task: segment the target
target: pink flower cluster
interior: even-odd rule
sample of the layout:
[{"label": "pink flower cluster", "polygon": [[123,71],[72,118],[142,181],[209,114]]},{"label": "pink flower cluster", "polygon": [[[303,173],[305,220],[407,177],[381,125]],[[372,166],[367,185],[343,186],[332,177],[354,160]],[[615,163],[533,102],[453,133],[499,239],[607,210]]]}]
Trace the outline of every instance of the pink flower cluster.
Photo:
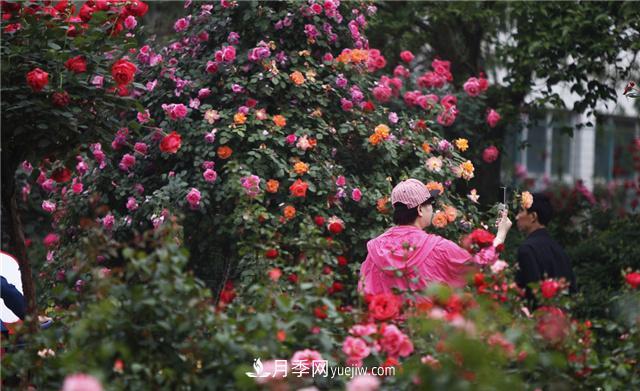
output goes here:
[{"label": "pink flower cluster", "polygon": [[471,77],[464,83],[463,88],[468,95],[472,97],[478,96],[480,93],[485,92],[488,88],[488,82],[486,78],[484,78],[484,74],[481,73],[479,78]]},{"label": "pink flower cluster", "polygon": [[240,179],[241,184],[245,192],[249,197],[253,197],[257,196],[260,192],[260,187],[261,178],[256,175],[250,175]]},{"label": "pink flower cluster", "polygon": [[385,353],[390,358],[396,359],[400,357],[408,357],[414,350],[413,344],[409,337],[400,330],[396,325],[383,323],[379,327],[373,323],[367,324],[356,324],[349,329],[349,336],[346,337],[342,347],[343,352],[347,355],[347,364],[354,366],[362,366],[363,360],[373,352]]},{"label": "pink flower cluster", "polygon": [[446,83],[454,81],[450,69],[450,62],[436,59],[432,61],[432,65],[433,71],[426,72],[418,78],[418,86],[425,88],[442,88]]}]

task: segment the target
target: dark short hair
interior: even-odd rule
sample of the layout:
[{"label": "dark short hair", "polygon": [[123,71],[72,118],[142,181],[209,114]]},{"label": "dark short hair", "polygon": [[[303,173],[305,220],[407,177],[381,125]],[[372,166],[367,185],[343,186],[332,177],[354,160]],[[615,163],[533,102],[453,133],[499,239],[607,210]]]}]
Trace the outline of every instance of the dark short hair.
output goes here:
[{"label": "dark short hair", "polygon": [[550,200],[545,194],[541,193],[533,193],[533,201],[531,207],[527,209],[527,213],[531,213],[536,212],[537,214],[539,223],[543,225],[547,225],[553,217],[553,208],[551,204]]},{"label": "dark short hair", "polygon": [[[417,206],[413,208],[408,208],[405,204],[398,202],[393,204],[394,211],[393,212],[393,220],[394,224],[399,225],[409,225],[414,223],[418,216]],[[435,199],[432,197],[420,205],[426,205],[433,204]]]}]

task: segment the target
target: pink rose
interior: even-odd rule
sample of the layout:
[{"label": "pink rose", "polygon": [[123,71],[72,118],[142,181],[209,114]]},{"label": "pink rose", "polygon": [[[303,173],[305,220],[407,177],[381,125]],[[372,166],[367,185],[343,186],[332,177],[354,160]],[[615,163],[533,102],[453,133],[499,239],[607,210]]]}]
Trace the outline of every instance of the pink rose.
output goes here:
[{"label": "pink rose", "polygon": [[441,103],[447,109],[457,105],[457,97],[456,97],[452,95],[446,95],[442,98]]},{"label": "pink rose", "polygon": [[414,56],[412,52],[407,50],[400,52],[400,56],[403,62],[410,63],[414,58]]},{"label": "pink rose", "polygon": [[392,92],[391,88],[389,86],[385,85],[379,85],[375,87],[374,87],[372,92],[373,92],[374,97],[377,101],[382,103],[387,102],[391,98]]},{"label": "pink rose", "polygon": [[136,211],[139,206],[135,198],[136,197],[129,197],[126,204],[126,208],[130,211]]},{"label": "pink rose", "polygon": [[217,172],[212,169],[206,169],[203,174],[205,181],[210,182],[210,183],[215,181],[217,178]]},{"label": "pink rose", "polygon": [[111,230],[113,227],[115,222],[115,218],[112,214],[108,213],[102,220],[102,224],[103,228],[107,230]]},{"label": "pink rose", "polygon": [[199,207],[201,198],[201,194],[199,190],[195,188],[191,188],[186,197],[187,202],[190,204],[191,208],[195,208]]},{"label": "pink rose", "polygon": [[60,240],[60,238],[57,234],[53,233],[49,233],[44,237],[43,242],[44,246],[48,248],[54,247],[58,245]]},{"label": "pink rose", "polygon": [[134,150],[139,153],[143,155],[146,155],[148,151],[148,146],[146,143],[140,142],[136,142],[134,146]]},{"label": "pink rose", "polygon": [[494,128],[497,124],[500,121],[501,117],[498,112],[497,112],[493,109],[491,109],[488,113],[486,119],[487,124],[492,128]]},{"label": "pink rose", "polygon": [[432,68],[434,69],[435,73],[445,78],[446,81],[452,81],[453,79],[452,75],[450,71],[450,61],[445,61],[436,59],[432,61]]},{"label": "pink rose", "polygon": [[349,333],[357,337],[361,337],[366,336],[373,334],[377,332],[377,328],[376,324],[371,323],[366,325],[357,324],[353,326],[349,329]]},{"label": "pink rose", "polygon": [[48,200],[44,200],[46,201],[43,201],[41,206],[43,210],[49,213],[51,213],[55,212],[56,208],[56,204],[53,202]]},{"label": "pink rose", "polygon": [[459,112],[456,107],[457,106],[452,106],[446,109],[437,116],[437,122],[441,125],[448,127],[452,125],[455,121],[456,117]]},{"label": "pink rose", "polygon": [[120,171],[121,170],[127,172],[135,165],[136,161],[136,159],[134,155],[129,154],[125,154],[122,158],[119,164]]},{"label": "pink rose", "polygon": [[353,102],[350,100],[343,98],[341,98],[341,107],[343,111],[351,111],[353,107]]},{"label": "pink rose", "polygon": [[177,32],[181,32],[186,30],[189,26],[189,22],[188,20],[184,18],[179,18],[174,24],[174,30]]},{"label": "pink rose", "polygon": [[342,175],[337,178],[336,183],[337,186],[345,186],[346,184],[346,178]]},{"label": "pink rose", "polygon": [[72,190],[74,194],[80,194],[83,190],[83,183],[81,182],[76,182],[74,179],[74,183],[72,185]]},{"label": "pink rose", "polygon": [[380,387],[380,380],[376,377],[370,374],[367,374],[354,377],[346,384],[346,391],[377,391]]},{"label": "pink rose", "polygon": [[491,267],[490,266],[492,273],[496,274],[500,272],[505,269],[508,265],[507,262],[501,260],[497,260]]},{"label": "pink rose", "polygon": [[477,78],[473,77],[471,77],[464,83],[463,87],[465,91],[469,96],[474,97],[478,96],[480,94],[481,90],[480,84]]},{"label": "pink rose", "polygon": [[306,349],[305,350],[297,351],[294,353],[290,361],[293,363],[301,361],[305,362],[311,368],[313,361],[322,361],[323,359],[320,353],[314,350]]},{"label": "pink rose", "polygon": [[409,355],[413,352],[413,345],[410,339],[404,334],[394,325],[388,325],[384,327],[380,341],[382,350],[388,353],[389,356],[394,357],[399,357],[397,356],[405,357]]},{"label": "pink rose", "polygon": [[187,107],[183,104],[162,104],[161,107],[169,117],[173,120],[178,120],[186,117],[187,113]]},{"label": "pink rose", "polygon": [[499,150],[494,146],[488,146],[483,152],[482,157],[485,163],[492,163],[497,160],[497,159],[499,155]]},{"label": "pink rose", "polygon": [[216,73],[218,69],[218,65],[216,62],[212,61],[208,61],[205,68],[207,73],[211,74]]},{"label": "pink rose", "polygon": [[298,137],[294,134],[290,134],[286,136],[285,140],[288,144],[292,145],[296,142],[297,138]]},{"label": "pink rose", "polygon": [[352,190],[351,197],[354,201],[358,202],[360,201],[362,197],[362,193],[360,189],[359,188],[355,188]]},{"label": "pink rose", "polygon": [[371,351],[368,345],[363,339],[355,337],[347,336],[343,344],[342,349],[344,353],[348,356],[347,362],[349,365],[353,365],[358,366],[362,365],[362,360],[368,356]]},{"label": "pink rose", "polygon": [[62,391],[102,391],[103,389],[99,381],[94,377],[89,375],[83,374],[74,374],[66,377],[63,384]]},{"label": "pink rose", "polygon": [[137,25],[137,21],[135,17],[131,15],[130,15],[125,19],[124,24],[125,28],[129,30],[133,30]]}]

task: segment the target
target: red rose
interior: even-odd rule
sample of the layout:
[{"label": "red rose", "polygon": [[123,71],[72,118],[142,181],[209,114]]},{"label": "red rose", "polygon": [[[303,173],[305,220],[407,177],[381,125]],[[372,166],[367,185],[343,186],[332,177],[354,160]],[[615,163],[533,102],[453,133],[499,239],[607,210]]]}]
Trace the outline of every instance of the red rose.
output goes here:
[{"label": "red rose", "polygon": [[322,306],[316,307],[314,310],[314,314],[316,318],[321,319],[326,319],[328,316],[326,312],[328,308],[327,304]]},{"label": "red rose", "polygon": [[78,55],[80,56],[73,57],[67,60],[64,65],[68,70],[78,74],[78,73],[82,73],[86,72],[87,68],[86,59],[82,56]]},{"label": "red rose", "polygon": [[640,284],[640,273],[638,272],[633,272],[625,275],[625,277],[626,283],[630,285],[633,289],[637,289]]},{"label": "red rose", "polygon": [[111,69],[111,73],[113,78],[118,85],[127,85],[133,81],[134,75],[137,69],[134,64],[124,59],[120,59],[114,63]]},{"label": "red rose", "polygon": [[308,184],[301,180],[302,179],[297,179],[289,188],[290,191],[292,196],[297,197],[304,197],[306,196],[306,192],[308,188]]},{"label": "red rose", "polygon": [[160,151],[167,153],[171,153],[173,154],[177,152],[181,145],[181,136],[177,132],[173,131],[168,135],[163,138],[160,144]]},{"label": "red rose", "polygon": [[375,320],[381,321],[390,320],[396,318],[400,313],[401,300],[393,294],[387,293],[375,295],[370,299],[368,307],[369,312]]},{"label": "red rose", "polygon": [[61,92],[56,92],[52,94],[51,98],[53,105],[57,106],[58,107],[63,107],[67,106],[70,102],[70,98],[68,93],[65,91]]},{"label": "red rose", "polygon": [[145,15],[147,13],[148,9],[149,8],[147,4],[142,1],[138,0],[130,0],[128,5],[126,5],[125,9],[129,14],[137,17],[141,17]]},{"label": "red rose", "polygon": [[51,179],[58,183],[63,183],[69,181],[71,178],[71,171],[65,167],[61,167],[56,169],[52,172]]},{"label": "red rose", "polygon": [[92,19],[92,15],[95,11],[95,9],[86,3],[81,6],[78,16],[82,19],[83,22],[87,22]]},{"label": "red rose", "polygon": [[568,320],[562,310],[556,307],[542,307],[537,309],[535,314],[537,319],[536,330],[544,339],[553,344],[559,343],[565,339],[569,332],[570,325]]},{"label": "red rose", "polygon": [[315,224],[321,227],[324,225],[325,221],[324,217],[320,216],[316,216],[314,219]]},{"label": "red rose", "polygon": [[348,261],[346,257],[342,256],[337,256],[338,265],[341,266],[346,266],[348,263]]},{"label": "red rose", "polygon": [[294,284],[297,284],[298,280],[298,277],[294,272],[287,277],[288,281]]},{"label": "red rose", "polygon": [[27,83],[32,89],[33,91],[38,92],[42,90],[48,84],[49,80],[48,78],[49,74],[41,69],[40,68],[36,68],[26,74]]},{"label": "red rose", "polygon": [[269,259],[274,259],[278,257],[278,251],[275,249],[267,249],[265,253],[265,257]]},{"label": "red rose", "polygon": [[495,236],[489,232],[483,229],[475,229],[469,236],[471,242],[481,247],[486,247],[492,245]]},{"label": "red rose", "polygon": [[475,273],[474,278],[474,284],[476,287],[480,287],[484,285],[485,283],[484,278],[484,274],[482,273]]},{"label": "red rose", "polygon": [[328,228],[330,232],[334,234],[338,234],[342,232],[344,228],[344,226],[339,222],[334,222],[330,224],[329,224]]},{"label": "red rose", "polygon": [[328,289],[328,293],[331,294],[340,292],[344,289],[344,285],[340,282],[334,282],[330,288]]},{"label": "red rose", "polygon": [[550,279],[543,281],[540,286],[540,287],[543,297],[549,299],[555,296],[558,291],[561,287],[561,286],[557,281]]},{"label": "red rose", "polygon": [[374,104],[370,101],[368,101],[363,104],[362,109],[365,112],[370,112],[374,110],[375,108]]}]

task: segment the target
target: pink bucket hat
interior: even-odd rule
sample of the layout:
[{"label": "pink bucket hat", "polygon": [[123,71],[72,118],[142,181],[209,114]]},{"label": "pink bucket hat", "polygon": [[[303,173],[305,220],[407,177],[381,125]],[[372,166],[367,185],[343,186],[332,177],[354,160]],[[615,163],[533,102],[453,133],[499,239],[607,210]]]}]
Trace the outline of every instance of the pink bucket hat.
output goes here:
[{"label": "pink bucket hat", "polygon": [[433,190],[429,191],[421,181],[411,178],[397,184],[393,189],[391,195],[391,201],[392,205],[398,202],[404,204],[410,209],[414,208],[422,204],[429,199],[437,196],[441,192],[438,190]]}]

